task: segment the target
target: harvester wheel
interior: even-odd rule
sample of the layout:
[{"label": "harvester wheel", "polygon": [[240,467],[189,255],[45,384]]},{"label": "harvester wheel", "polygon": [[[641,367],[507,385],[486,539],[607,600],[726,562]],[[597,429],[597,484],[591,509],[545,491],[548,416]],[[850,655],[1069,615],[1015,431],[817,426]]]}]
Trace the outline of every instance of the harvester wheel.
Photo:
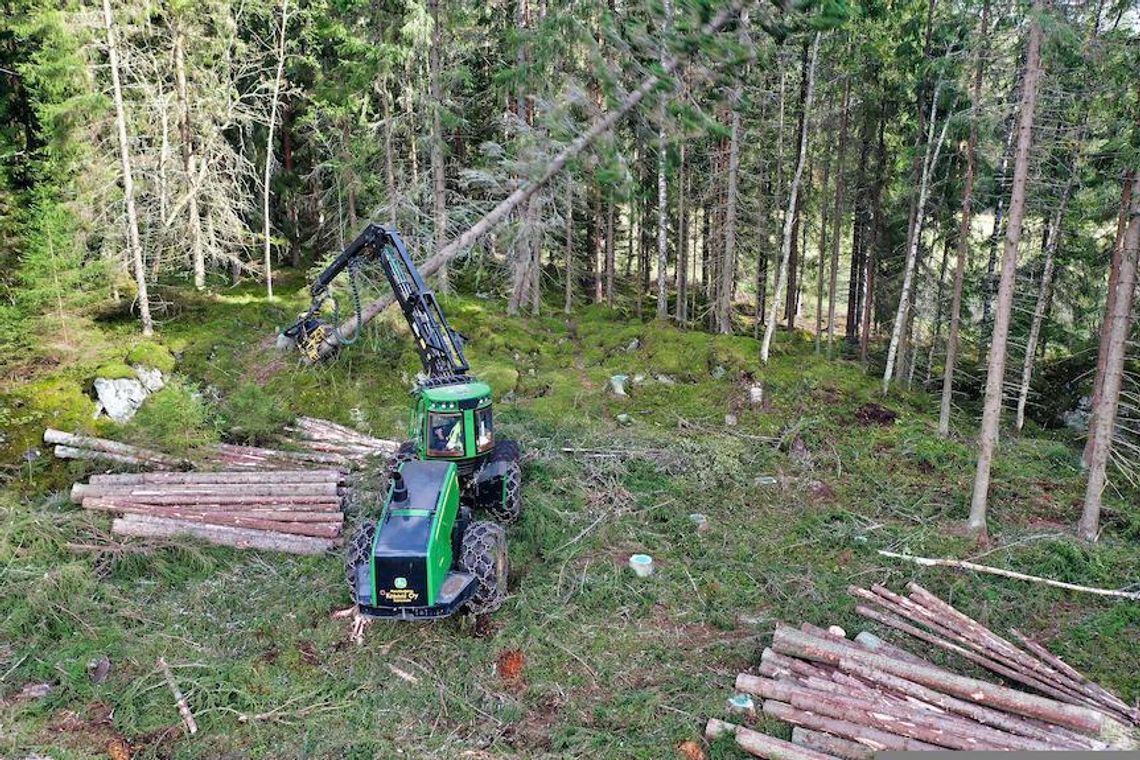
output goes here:
[{"label": "harvester wheel", "polygon": [[389,477],[399,470],[400,466],[404,463],[418,459],[418,443],[414,440],[409,440],[401,443],[396,452],[388,459],[388,469]]},{"label": "harvester wheel", "polygon": [[487,501],[486,508],[488,513],[498,521],[504,523],[513,523],[520,517],[522,508],[522,478],[518,446],[514,441],[506,440],[497,443],[490,459],[491,462],[505,462],[505,468],[501,478],[501,494],[497,494],[498,498]]},{"label": "harvester wheel", "polygon": [[357,568],[370,560],[376,525],[373,521],[366,521],[357,528],[346,550],[345,563],[346,581],[349,587],[352,598],[355,603],[359,603],[356,592],[356,586]]},{"label": "harvester wheel", "polygon": [[487,521],[477,521],[468,526],[463,536],[459,564],[462,569],[475,575],[477,587],[475,593],[465,605],[465,611],[475,614],[483,614],[493,612],[501,606],[506,597],[508,565],[506,534],[501,525]]}]

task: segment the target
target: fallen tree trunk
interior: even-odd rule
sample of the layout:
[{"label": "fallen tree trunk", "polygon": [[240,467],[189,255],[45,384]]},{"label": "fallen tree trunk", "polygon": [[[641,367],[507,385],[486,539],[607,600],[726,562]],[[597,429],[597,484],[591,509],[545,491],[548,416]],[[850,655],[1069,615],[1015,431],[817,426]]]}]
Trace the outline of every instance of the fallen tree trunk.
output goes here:
[{"label": "fallen tree trunk", "polygon": [[328,483],[341,483],[345,477],[343,470],[329,470],[281,470],[252,473],[247,471],[178,472],[127,473],[117,474],[99,474],[90,476],[89,481],[90,485],[152,485],[213,484],[238,485]]},{"label": "fallen tree trunk", "polygon": [[196,512],[185,510],[166,510],[152,511],[119,507],[108,511],[117,511],[132,516],[172,520],[216,526],[227,526],[289,535],[331,539],[339,537],[342,529],[341,521],[303,522],[294,522],[243,516],[231,513]]},{"label": "fallen tree trunk", "polygon": [[790,743],[731,723],[711,718],[706,724],[705,737],[712,741],[725,734],[733,735],[739,747],[755,756],[772,760],[834,760],[834,756],[809,748]]},{"label": "fallen tree trunk", "polygon": [[184,536],[196,538],[212,543],[246,549],[258,549],[308,555],[322,554],[332,549],[337,543],[331,539],[291,535],[236,527],[212,525],[160,518],[132,515],[122,518],[116,518],[112,524],[112,532],[118,535],[154,538],[174,538]]},{"label": "fallen tree trunk", "polygon": [[[422,276],[426,279],[464,251],[501,222],[516,208],[528,200],[560,173],[567,163],[578,155],[597,138],[611,129],[628,114],[651,92],[659,86],[663,77],[671,76],[682,59],[665,54],[660,74],[651,74],[635,89],[627,95],[617,108],[598,117],[589,128],[558,153],[546,166],[536,179],[518,188],[460,236],[428,258],[419,268]],[[385,296],[367,305],[357,314],[342,323],[337,330],[331,331],[319,348],[319,358],[326,358],[336,350],[339,340],[337,336],[352,336],[364,325],[371,321],[394,301],[394,296]],[[737,15],[743,0],[732,0],[700,30],[700,36],[711,36],[727,25]],[[700,46],[692,46],[685,49],[684,58],[690,55]]]},{"label": "fallen tree trunk", "polygon": [[1036,718],[1100,736],[1107,726],[1109,718],[1095,710],[1025,693],[979,680],[920,665],[901,661],[873,653],[859,651],[802,632],[790,627],[781,625],[776,628],[771,647],[778,653],[824,663],[839,667],[852,663],[870,666],[887,673],[905,678],[941,692],[1032,718]]},{"label": "fallen tree trunk", "polygon": [[96,460],[132,466],[153,466],[162,467],[163,465],[135,457],[63,445],[55,445],[54,452],[55,457],[61,459]]},{"label": "fallen tree trunk", "polygon": [[175,467],[187,467],[191,463],[187,460],[142,448],[100,438],[79,435],[49,428],[44,431],[43,437],[44,443],[61,445],[69,448],[101,452],[143,463]]},{"label": "fallen tree trunk", "polygon": [[288,515],[305,514],[322,514],[329,520],[332,516],[342,514],[341,505],[337,502],[305,502],[271,503],[258,501],[237,503],[192,502],[178,501],[170,503],[156,503],[145,500],[126,499],[114,497],[92,497],[83,499],[82,506],[89,509],[98,509],[100,504],[152,510],[171,508],[205,512],[235,512],[270,515],[282,514],[282,519],[294,519]]},{"label": "fallen tree trunk", "polygon": [[[238,522],[224,522],[224,520],[241,520],[277,523],[281,524],[304,523],[313,523],[323,525],[342,525],[345,516],[339,511],[302,511],[284,510],[280,511],[266,510],[203,510],[196,507],[166,507],[126,503],[93,499],[84,500],[83,508],[90,510],[136,514],[221,524],[243,525]],[[310,535],[305,532],[298,535]]]},{"label": "fallen tree trunk", "polygon": [[855,742],[825,733],[802,727],[797,725],[792,732],[792,743],[813,750],[848,760],[871,760],[874,754],[871,749]]},{"label": "fallen tree trunk", "polygon": [[848,721],[947,748],[966,751],[987,750],[1017,750],[1036,751],[1050,749],[1049,745],[1029,738],[1017,736],[951,715],[933,713],[897,700],[886,700],[880,691],[878,698],[861,695],[846,695],[832,691],[823,691],[781,681],[740,674],[736,682],[736,690],[782,702],[832,718]]},{"label": "fallen tree trunk", "polygon": [[876,752],[883,751],[936,751],[943,748],[931,744],[848,721],[831,718],[809,711],[798,709],[789,704],[775,700],[764,700],[762,707],[764,713],[794,725],[828,733],[857,743],[867,747]]},{"label": "fallen tree trunk", "polygon": [[120,494],[104,494],[85,498],[112,500],[158,506],[191,506],[196,508],[223,507],[233,508],[250,507],[256,508],[285,507],[301,509],[311,511],[339,510],[341,502],[338,497],[316,496],[253,496],[231,495],[169,495],[138,497]]},{"label": "fallen tree trunk", "polygon": [[215,497],[239,498],[247,501],[280,499],[284,500],[337,501],[340,494],[337,483],[273,484],[264,485],[242,484],[152,484],[128,485],[75,483],[71,489],[70,496],[72,502],[81,503],[85,498],[102,497],[148,501],[153,498],[183,498],[202,501]]}]

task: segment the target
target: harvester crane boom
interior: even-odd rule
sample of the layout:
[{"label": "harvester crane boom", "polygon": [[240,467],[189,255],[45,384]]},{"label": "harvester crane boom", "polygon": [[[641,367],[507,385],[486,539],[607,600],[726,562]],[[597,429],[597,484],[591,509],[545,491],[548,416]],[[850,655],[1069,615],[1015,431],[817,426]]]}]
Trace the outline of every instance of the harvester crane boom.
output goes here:
[{"label": "harvester crane boom", "polygon": [[426,285],[399,233],[389,225],[370,223],[316,279],[311,288],[313,300],[309,312],[284,333],[293,338],[307,355],[314,356],[325,334],[316,316],[328,294],[328,287],[347,268],[351,277],[355,277],[355,268],[367,263],[377,262],[384,272],[414,337],[416,349],[430,384],[464,379],[470,370],[463,352],[464,337],[451,328],[432,290]]}]

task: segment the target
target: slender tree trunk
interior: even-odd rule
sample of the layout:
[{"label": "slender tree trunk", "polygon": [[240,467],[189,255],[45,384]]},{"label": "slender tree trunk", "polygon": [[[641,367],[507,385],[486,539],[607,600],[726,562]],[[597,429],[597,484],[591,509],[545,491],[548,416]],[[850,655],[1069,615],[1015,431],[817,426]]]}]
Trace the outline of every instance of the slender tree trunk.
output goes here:
[{"label": "slender tree trunk", "polygon": [[[718,306],[718,327],[720,334],[731,334],[733,330],[733,294],[735,282],[736,264],[735,254],[736,246],[737,200],[738,183],[740,116],[737,107],[736,97],[734,98],[730,119],[730,135],[728,165],[727,192],[725,211],[724,255],[722,260],[719,296],[717,300]],[[737,88],[737,98],[741,91]]]},{"label": "slender tree trunk", "polygon": [[385,154],[385,184],[387,199],[389,223],[397,227],[398,199],[394,166],[393,132],[391,98],[388,88],[387,78],[385,76],[377,85],[381,99],[383,111],[383,134]]},{"label": "slender tree trunk", "polygon": [[[432,21],[432,31],[429,52],[429,84],[431,101],[431,164],[433,196],[434,251],[440,251],[445,247],[447,235],[447,218],[444,140],[441,123],[441,57],[442,35],[439,0],[428,0],[428,8]],[[447,265],[442,265],[438,273],[438,281],[441,292],[446,293],[451,292]],[[531,246],[526,246],[523,252],[529,252]]]},{"label": "slender tree trunk", "polygon": [[828,355],[830,357],[834,345],[835,335],[835,317],[840,246],[840,234],[845,206],[845,154],[848,135],[848,116],[850,85],[850,78],[845,78],[841,110],[841,121],[837,160],[835,202],[832,220],[830,268],[827,317]]},{"label": "slender tree trunk", "polygon": [[[658,111],[658,140],[657,203],[658,207],[657,222],[657,295],[656,318],[665,320],[668,316],[667,281],[667,193],[666,172],[667,150],[665,118],[665,99],[663,95]],[[671,0],[663,0],[664,15],[662,40],[667,39],[671,31],[673,10]],[[668,58],[664,42],[662,43],[662,63]]]},{"label": "slender tree trunk", "polygon": [[1044,261],[1038,293],[1026,346],[1018,398],[1016,420],[1016,428],[1019,432],[1023,427],[1037,346],[1052,288],[1055,257],[1062,235],[1064,217],[1073,184],[1073,178],[1078,170],[1079,154],[1075,154],[1070,172],[1054,215],[1045,232],[1046,240]]},{"label": "slender tree trunk", "polygon": [[983,342],[990,328],[994,288],[998,243],[1002,235],[1005,207],[1005,200],[1007,173],[1017,131],[1017,122],[1011,118],[1006,140],[1004,153],[994,177],[995,191],[997,196],[993,227],[990,237],[986,272],[983,290],[982,331]]},{"label": "slender tree trunk", "polygon": [[922,164],[918,198],[909,239],[909,247],[906,258],[903,283],[887,355],[886,364],[882,384],[882,392],[886,394],[895,375],[895,364],[903,332],[911,307],[911,293],[919,248],[931,175],[937,163],[950,120],[949,116],[943,120],[943,126],[936,143],[933,143],[937,104],[940,88],[936,87],[932,98],[926,154]]},{"label": "slender tree trunk", "polygon": [[887,160],[885,142],[885,114],[880,112],[878,127],[876,173],[871,189],[867,212],[868,229],[865,233],[863,261],[862,290],[862,325],[860,333],[860,362],[866,365],[871,335],[875,301],[875,285],[878,250],[885,236],[885,223],[882,208],[882,194],[886,179]]},{"label": "slender tree trunk", "polygon": [[986,536],[986,511],[992,461],[998,439],[1008,334],[1012,305],[1029,167],[1029,154],[1032,142],[1032,132],[1041,68],[1040,53],[1042,30],[1039,18],[1043,10],[1043,0],[1035,0],[1031,17],[1020,108],[1016,151],[998,299],[990,348],[986,388],[979,442],[978,462],[968,525],[970,531],[980,536]]},{"label": "slender tree trunk", "polygon": [[[776,274],[772,304],[761,347],[761,359],[764,364],[768,363],[771,342],[777,320],[777,314],[783,283],[787,273],[793,234],[793,221],[796,216],[796,204],[805,164],[807,159],[808,135],[806,119],[801,122],[800,129],[798,154],[795,171],[788,196],[788,212],[785,216],[782,241],[781,262]],[[821,34],[817,32],[811,45],[810,62],[807,72],[807,82],[803,108],[805,113],[810,110],[813,94],[815,73]]]},{"label": "slender tree trunk", "polygon": [[270,202],[274,147],[274,136],[277,118],[277,113],[286,57],[285,48],[289,9],[287,0],[281,0],[281,20],[277,51],[277,64],[272,93],[266,144],[263,184],[262,209],[263,219],[263,261],[268,300],[273,300],[272,259],[270,230],[271,224],[269,208]]},{"label": "slender tree trunk", "polygon": [[867,183],[867,171],[868,155],[873,149],[872,121],[869,103],[864,101],[862,105],[862,122],[859,129],[859,158],[856,170],[854,209],[852,229],[852,252],[849,276],[845,338],[850,347],[859,343],[862,296],[867,254],[867,241],[870,224],[869,198],[870,190]]},{"label": "slender tree trunk", "polygon": [[678,229],[677,250],[675,314],[678,324],[684,325],[688,320],[688,309],[687,304],[688,290],[689,242],[689,227],[687,198],[691,190],[691,178],[686,163],[686,152],[684,142],[680,147],[680,162],[678,178]]},{"label": "slender tree trunk", "polygon": [[950,317],[950,323],[944,367],[938,431],[941,436],[948,437],[952,402],[954,375],[960,344],[961,305],[965,273],[969,255],[972,220],[972,204],[977,162],[978,117],[988,44],[988,18],[990,3],[986,0],[983,6],[976,57],[973,86],[971,91],[970,126],[966,150],[966,166],[962,197],[960,223],[958,228],[956,258]]},{"label": "slender tree trunk", "polygon": [[615,251],[615,204],[611,195],[607,204],[606,234],[605,249],[605,295],[607,306],[612,308],[614,304]]},{"label": "slender tree trunk", "polygon": [[933,369],[942,331],[943,319],[943,303],[945,299],[945,280],[948,267],[952,240],[949,235],[944,233],[943,246],[943,253],[939,269],[935,307],[934,326],[927,361],[924,385],[929,385],[933,376]]},{"label": "slender tree trunk", "polygon": [[818,243],[817,268],[815,343],[815,351],[818,355],[822,350],[823,320],[824,274],[826,254],[828,245],[827,237],[828,231],[828,208],[826,200],[828,187],[830,182],[831,160],[830,146],[824,146],[825,154],[823,177],[820,192],[820,227]]},{"label": "slender tree trunk", "polygon": [[594,245],[591,250],[594,280],[594,303],[601,303],[604,298],[604,271],[605,249],[601,196],[601,191],[596,186],[593,190],[593,199],[592,210],[594,234]]},{"label": "slender tree trunk", "polygon": [[1107,345],[1099,406],[1093,408],[1090,423],[1090,440],[1089,475],[1082,514],[1078,526],[1078,535],[1086,541],[1096,541],[1099,534],[1099,521],[1103,492],[1107,484],[1107,470],[1118,407],[1128,340],[1140,252],[1140,171],[1134,170],[1129,210],[1130,219],[1123,242],[1115,297],[1112,301],[1113,310],[1105,315]]},{"label": "slender tree trunk", "polygon": [[564,313],[569,315],[572,310],[573,281],[574,277],[573,224],[574,189],[573,180],[568,176],[566,184],[565,208],[564,215],[565,227],[564,231],[565,237],[564,307]]},{"label": "slender tree trunk", "polygon": [[189,239],[195,289],[202,290],[205,286],[205,262],[202,243],[201,224],[198,206],[197,191],[198,184],[196,169],[197,158],[194,148],[194,135],[189,100],[185,64],[185,38],[181,19],[175,22],[174,37],[174,57],[176,89],[179,112],[179,128],[182,147],[183,170],[187,186],[188,199],[187,204],[189,219]]},{"label": "slender tree trunk", "polygon": [[126,119],[120,76],[118,50],[110,0],[103,0],[103,12],[115,111],[126,213],[128,246],[132,262],[138,295],[142,334],[150,337],[153,333],[153,323],[150,309],[145,264],[140,238]]},{"label": "slender tree trunk", "polygon": [[[1121,257],[1123,253],[1124,237],[1128,228],[1128,212],[1131,207],[1131,201],[1133,190],[1133,171],[1125,175],[1122,185],[1121,212],[1119,216],[1112,253],[1106,299],[1105,314],[1116,313],[1115,301],[1117,294],[1117,283],[1122,266]],[[1098,353],[1091,408],[1096,409],[1101,405],[1103,393],[1102,379],[1105,375],[1105,365],[1108,342],[1109,323],[1107,319],[1102,322],[1098,336]],[[1082,456],[1082,465],[1089,467],[1092,442],[1091,429]]]}]

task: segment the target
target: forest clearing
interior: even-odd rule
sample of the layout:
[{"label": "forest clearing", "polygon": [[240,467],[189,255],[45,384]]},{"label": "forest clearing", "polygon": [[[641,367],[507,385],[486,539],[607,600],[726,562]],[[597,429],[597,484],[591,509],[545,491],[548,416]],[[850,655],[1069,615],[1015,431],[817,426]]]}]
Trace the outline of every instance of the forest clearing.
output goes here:
[{"label": "forest clearing", "polygon": [[368,5],[62,3],[14,0],[0,31],[0,641],[0,757],[530,757],[863,759],[882,749],[1125,749],[1140,743],[1140,379],[1134,311],[1140,243],[1140,16],[1134,3],[964,0],[803,4],[535,2]]}]

